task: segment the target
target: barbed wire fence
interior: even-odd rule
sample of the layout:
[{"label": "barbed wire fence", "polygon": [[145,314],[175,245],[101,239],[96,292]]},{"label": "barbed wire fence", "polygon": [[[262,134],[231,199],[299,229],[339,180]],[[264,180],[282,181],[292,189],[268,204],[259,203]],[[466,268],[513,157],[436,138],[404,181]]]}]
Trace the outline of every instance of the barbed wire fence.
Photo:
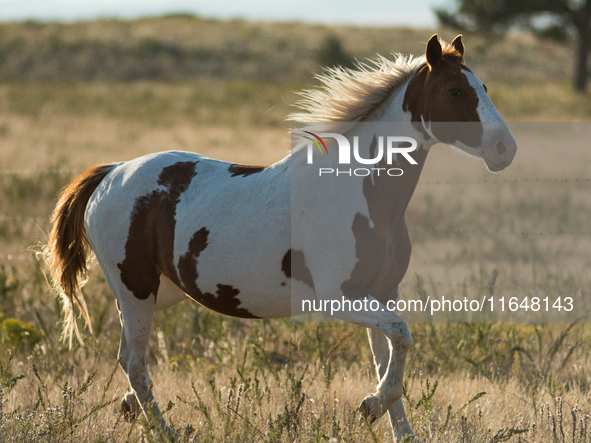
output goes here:
[{"label": "barbed wire fence", "polygon": [[[502,230],[491,230],[454,227],[408,226],[409,231],[491,235],[539,236],[586,236],[591,235],[591,230],[575,231],[571,230],[537,231]],[[540,182],[591,182],[591,177],[574,177],[550,178],[526,177],[521,178],[498,180],[483,180],[433,181],[420,181],[418,186],[461,186],[513,184],[527,182],[533,183]],[[539,291],[547,293],[589,295],[591,290],[580,288],[576,290],[523,285],[508,286],[504,285],[492,285],[449,282],[429,281],[428,284],[435,286],[512,291]],[[82,170],[70,169],[55,169],[41,170],[19,169],[0,169],[0,176],[76,175],[82,173]],[[0,215],[0,223],[44,223],[51,224],[51,216],[32,216]],[[10,254],[0,254],[0,261],[16,262],[33,261],[38,260],[36,252],[32,251],[30,253],[22,252]],[[410,284],[408,281],[402,284]]]}]

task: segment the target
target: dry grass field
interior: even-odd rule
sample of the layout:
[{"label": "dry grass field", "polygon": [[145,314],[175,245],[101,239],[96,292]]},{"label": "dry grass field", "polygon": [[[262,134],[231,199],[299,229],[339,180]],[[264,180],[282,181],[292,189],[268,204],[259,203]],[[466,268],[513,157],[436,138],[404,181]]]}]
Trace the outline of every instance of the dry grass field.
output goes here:
[{"label": "dry grass field", "polygon": [[[280,160],[290,149],[286,117],[297,98],[296,91],[315,85],[312,75],[318,71],[317,51],[326,36],[338,36],[347,52],[358,58],[394,51],[419,54],[433,31],[214,21],[178,16],[129,22],[115,20],[68,24],[13,23],[0,25],[0,375],[0,442],[77,442],[166,441],[166,437],[148,432],[152,424],[142,418],[129,425],[118,412],[128,382],[116,363],[120,327],[114,301],[97,266],[91,271],[85,293],[95,330],[94,338],[85,332],[87,346],[70,351],[60,341],[61,323],[59,306],[32,251],[44,242],[57,192],[78,172],[100,162],[122,161],[168,149],[188,150],[234,162],[262,164]],[[509,169],[494,176],[478,161],[439,145],[432,150],[407,214],[414,254],[402,288],[403,298],[452,295],[526,297],[564,294],[582,303],[591,295],[591,155],[590,96],[574,94],[569,87],[572,48],[519,35],[492,44],[475,36],[466,36],[467,64],[488,85],[491,98],[511,126],[518,143],[517,157]],[[149,358],[155,393],[166,418],[187,442],[379,442],[391,439],[385,418],[371,428],[359,416],[355,407],[377,384],[364,331],[347,324],[240,320],[215,314],[187,301],[156,316]],[[591,331],[586,323],[571,323],[567,315],[555,323],[411,323],[415,341],[407,361],[404,401],[413,427],[422,440],[432,442],[589,442]],[[445,29],[440,33],[449,41],[455,34]],[[102,55],[98,65],[92,51]]]}]

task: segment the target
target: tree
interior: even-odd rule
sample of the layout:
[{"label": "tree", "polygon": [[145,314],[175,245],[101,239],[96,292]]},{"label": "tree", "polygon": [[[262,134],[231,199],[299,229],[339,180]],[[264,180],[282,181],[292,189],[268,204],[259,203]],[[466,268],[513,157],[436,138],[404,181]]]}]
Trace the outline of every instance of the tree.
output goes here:
[{"label": "tree", "polygon": [[324,40],[321,46],[316,53],[316,57],[320,65],[327,68],[338,66],[350,68],[354,66],[354,59],[345,49],[340,39],[333,35],[329,35]]},{"label": "tree", "polygon": [[555,37],[566,37],[573,34],[576,38],[577,44],[575,67],[574,86],[577,91],[585,91],[588,79],[588,58],[591,47],[591,0],[456,0],[458,7],[455,11],[440,9],[434,10],[441,24],[465,31],[479,31],[489,33],[502,33],[511,27],[515,26],[531,30],[538,34]]}]

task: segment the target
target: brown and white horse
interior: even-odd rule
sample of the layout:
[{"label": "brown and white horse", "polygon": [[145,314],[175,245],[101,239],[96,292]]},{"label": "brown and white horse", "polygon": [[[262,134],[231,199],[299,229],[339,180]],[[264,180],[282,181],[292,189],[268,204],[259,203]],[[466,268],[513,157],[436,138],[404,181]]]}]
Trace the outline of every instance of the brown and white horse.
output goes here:
[{"label": "brown and white horse", "polygon": [[[395,313],[383,308],[390,300],[399,300],[398,286],[409,264],[410,243],[404,215],[429,150],[436,142],[444,142],[483,159],[490,171],[500,171],[510,164],[516,151],[515,141],[487,95],[485,86],[464,64],[464,47],[461,36],[442,46],[436,34],[428,41],[425,57],[380,58],[355,70],[333,69],[321,78],[323,86],[307,93],[296,120],[338,126],[350,136],[363,131],[361,122],[408,124],[419,147],[412,155],[417,164],[408,167],[398,180],[377,179],[374,174],[361,180],[348,180],[344,188],[329,185],[322,193],[311,193],[305,172],[292,180],[291,170],[306,161],[306,149],[300,149],[269,167],[244,166],[210,159],[191,152],[161,152],[122,163],[93,166],[63,190],[53,216],[54,224],[46,250],[46,258],[63,303],[65,339],[80,338],[73,307],[77,305],[90,328],[88,313],[78,283],[86,271],[87,245],[92,248],[117,301],[122,327],[119,355],[131,389],[122,402],[122,411],[137,413],[150,407],[156,416],[161,414],[149,388],[151,382],[147,361],[147,350],[154,313],[189,298],[217,312],[236,317],[271,319],[292,315],[292,292],[299,297],[318,300],[371,297],[382,309],[339,314],[335,317],[367,327],[379,381],[376,392],[365,398],[359,408],[372,422],[388,411],[396,440],[412,433],[401,400],[405,358],[412,340],[408,325]],[[291,187],[314,195],[301,211],[291,214]],[[324,166],[336,165],[335,155],[321,157]],[[360,152],[362,158],[371,158],[376,143]],[[305,225],[314,219],[314,228],[299,236]],[[316,247],[327,242],[327,234],[334,241],[331,248]],[[337,220],[325,213],[328,204]],[[463,131],[461,124],[469,122],[471,130]]]}]

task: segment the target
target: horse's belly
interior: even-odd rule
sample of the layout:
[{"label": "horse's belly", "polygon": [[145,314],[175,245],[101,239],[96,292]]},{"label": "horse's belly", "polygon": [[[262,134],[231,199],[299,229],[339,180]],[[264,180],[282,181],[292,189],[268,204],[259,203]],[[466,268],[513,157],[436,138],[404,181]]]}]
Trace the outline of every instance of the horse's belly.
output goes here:
[{"label": "horse's belly", "polygon": [[287,317],[291,315],[291,281],[286,275],[282,275],[280,269],[273,272],[269,263],[263,265],[254,260],[250,262],[244,262],[234,259],[228,259],[224,266],[217,266],[217,260],[211,262],[204,258],[198,263],[189,263],[188,268],[182,268],[187,265],[181,260],[179,264],[179,273],[182,286],[188,296],[200,304],[219,313],[232,316],[246,318],[274,318]]},{"label": "horse's belly", "polygon": [[175,237],[175,262],[180,284],[191,298],[208,308],[227,315],[248,318],[270,318],[291,316],[291,287],[290,270],[285,269],[285,258],[290,248],[289,201],[284,203],[272,202],[275,207],[267,208],[266,214],[252,209],[256,202],[251,202],[249,207],[246,197],[227,204],[202,200],[196,207],[209,209],[192,216],[179,215],[179,224]]},{"label": "horse's belly", "polygon": [[193,293],[187,295],[191,298],[202,305],[217,312],[227,315],[244,318],[266,318],[264,319],[289,317],[292,313],[291,294],[289,287],[271,292],[251,291],[245,284],[239,288],[227,285],[222,285],[217,289],[215,294],[201,291],[197,294]]}]

